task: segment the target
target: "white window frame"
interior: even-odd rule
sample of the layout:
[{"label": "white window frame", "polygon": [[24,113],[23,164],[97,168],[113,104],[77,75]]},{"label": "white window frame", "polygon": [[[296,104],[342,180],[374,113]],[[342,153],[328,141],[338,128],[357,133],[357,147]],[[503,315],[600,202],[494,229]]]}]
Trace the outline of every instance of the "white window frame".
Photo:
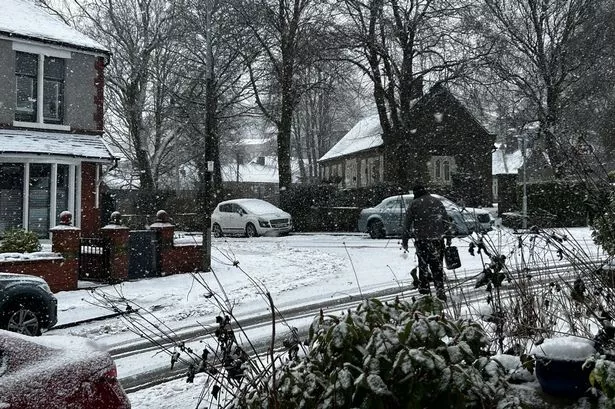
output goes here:
[{"label": "white window frame", "polygon": [[29,225],[29,196],[30,164],[51,164],[50,194],[49,227],[51,228],[56,226],[57,190],[57,165],[69,165],[69,178],[68,193],[69,197],[68,204],[68,209],[73,215],[73,226],[80,227],[81,190],[80,186],[81,182],[81,166],[79,161],[64,160],[19,158],[9,156],[2,159],[1,163],[20,163],[24,165],[23,193],[22,220],[22,227],[27,230]]},{"label": "white window frame", "polygon": [[17,121],[13,120],[13,125],[18,127],[68,131],[70,130],[70,126],[61,124],[52,124],[44,122],[44,101],[43,97],[44,91],[44,57],[51,57],[59,58],[67,60],[71,58],[72,54],[70,51],[27,43],[13,42],[12,47],[13,51],[38,55],[37,91],[37,118],[36,122]]},{"label": "white window frame", "polygon": [[455,158],[452,156],[432,156],[430,161],[428,162],[428,166],[432,182],[442,185],[452,185],[452,175],[456,169]]}]

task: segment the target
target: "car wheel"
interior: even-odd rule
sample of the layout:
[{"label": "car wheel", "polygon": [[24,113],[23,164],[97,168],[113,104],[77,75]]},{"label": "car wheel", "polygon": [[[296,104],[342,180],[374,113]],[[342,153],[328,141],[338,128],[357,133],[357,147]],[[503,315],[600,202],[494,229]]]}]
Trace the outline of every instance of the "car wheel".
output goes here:
[{"label": "car wheel", "polygon": [[212,232],[214,237],[219,238],[219,237],[223,237],[223,235],[221,227],[219,224],[215,223],[212,227]]},{"label": "car wheel", "polygon": [[368,232],[371,238],[373,239],[377,239],[384,238],[386,234],[385,233],[384,226],[381,220],[374,220],[369,223],[368,228]]},{"label": "car wheel", "polygon": [[31,336],[36,336],[41,335],[40,321],[35,311],[24,304],[17,304],[16,306],[9,308],[5,315],[6,319],[4,323],[3,327],[9,331]]},{"label": "car wheel", "polygon": [[257,237],[258,235],[258,233],[255,227],[252,223],[249,223],[246,225],[245,232],[246,237]]}]

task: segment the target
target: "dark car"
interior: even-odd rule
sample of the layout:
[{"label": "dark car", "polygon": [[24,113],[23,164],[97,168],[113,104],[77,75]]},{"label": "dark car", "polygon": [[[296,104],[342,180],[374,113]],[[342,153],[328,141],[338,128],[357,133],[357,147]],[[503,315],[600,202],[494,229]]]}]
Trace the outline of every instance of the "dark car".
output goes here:
[{"label": "dark car", "polygon": [[42,331],[50,328],[57,323],[57,301],[45,280],[39,277],[21,274],[5,273],[0,273],[0,328],[11,331],[31,336],[40,335]]},{"label": "dark car", "polygon": [[[362,210],[358,222],[358,231],[369,233],[371,238],[384,238],[390,236],[401,236],[403,227],[403,223],[406,211],[413,198],[412,194],[390,196],[376,206]],[[455,237],[465,237],[473,232],[478,223],[473,214],[463,211],[462,208],[450,200],[442,196],[434,195],[440,199],[443,203],[449,216],[453,223]]]},{"label": "dark car", "polygon": [[6,331],[0,329],[0,408],[24,409],[29,408],[88,409],[130,409],[130,403],[117,378],[117,369],[109,353],[100,349],[93,341],[81,337],[71,336],[53,336],[45,334],[41,337],[30,337]]}]

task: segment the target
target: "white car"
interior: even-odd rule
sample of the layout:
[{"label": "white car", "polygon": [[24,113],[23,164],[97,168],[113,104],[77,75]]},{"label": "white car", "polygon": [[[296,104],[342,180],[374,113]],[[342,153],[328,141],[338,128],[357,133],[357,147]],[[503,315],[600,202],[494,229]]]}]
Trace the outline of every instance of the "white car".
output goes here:
[{"label": "white car", "polygon": [[291,215],[268,202],[258,199],[234,199],[220,202],[216,207],[212,214],[212,223],[211,227],[214,237],[220,237],[224,235],[240,235],[248,237],[255,237],[263,235],[274,236],[288,234],[292,228],[292,220]]}]

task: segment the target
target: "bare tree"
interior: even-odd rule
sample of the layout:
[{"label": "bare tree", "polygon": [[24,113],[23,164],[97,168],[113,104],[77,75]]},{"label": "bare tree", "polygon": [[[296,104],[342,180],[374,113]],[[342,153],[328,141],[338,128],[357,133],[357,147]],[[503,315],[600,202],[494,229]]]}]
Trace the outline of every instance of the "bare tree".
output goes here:
[{"label": "bare tree", "polygon": [[355,72],[354,67],[347,63],[341,63],[337,61],[324,61],[307,68],[301,76],[309,80],[313,86],[305,91],[301,96],[294,115],[293,124],[293,134],[292,146],[294,150],[294,156],[299,159],[300,181],[314,183],[318,181],[318,160],[368,111],[366,107],[371,101]]},{"label": "bare tree", "polygon": [[245,101],[250,97],[250,89],[243,58],[245,48],[249,45],[244,28],[239,25],[236,17],[222,2],[215,0],[183,0],[180,18],[183,26],[182,44],[178,49],[183,59],[183,64],[178,65],[178,75],[182,76],[182,84],[175,97],[182,110],[182,130],[184,143],[189,152],[185,160],[193,163],[198,175],[198,183],[199,211],[203,218],[204,250],[203,269],[208,272],[210,265],[209,245],[211,236],[210,227],[210,217],[217,200],[221,197],[222,183],[220,160],[220,141],[229,138],[235,121],[249,109]]},{"label": "bare tree", "polygon": [[480,15],[476,17],[477,30],[495,47],[487,60],[490,67],[509,87],[515,94],[521,109],[540,124],[539,135],[554,171],[555,176],[560,177],[565,174],[565,157],[558,143],[562,129],[562,111],[579,102],[580,95],[571,92],[575,83],[585,76],[596,63],[600,50],[605,44],[600,40],[603,32],[592,27],[600,8],[600,1],[584,0],[555,1],[551,0],[484,0]]},{"label": "bare tree", "polygon": [[106,71],[107,97],[107,115],[108,135],[116,146],[132,163],[139,176],[141,196],[138,205],[140,211],[149,213],[155,210],[156,202],[157,177],[162,173],[162,166],[171,148],[175,132],[164,125],[169,99],[164,85],[158,81],[165,81],[167,75],[163,70],[169,70],[174,65],[163,61],[171,55],[168,50],[177,41],[174,21],[176,10],[172,3],[165,0],[74,0],[80,12],[87,20],[85,24],[91,28],[93,35],[112,52],[112,59]]},{"label": "bare tree", "polygon": [[[413,103],[422,94],[423,82],[437,83],[463,77],[476,59],[481,47],[474,36],[469,35],[464,16],[469,12],[471,2],[440,0],[401,1],[397,0],[339,0],[345,6],[347,17],[340,23],[340,33],[347,38],[349,57],[363,73],[369,77],[373,85],[373,94],[383,132],[385,151],[385,180],[395,180],[399,187],[408,187],[412,180],[426,180],[427,174],[428,147],[423,140],[414,140],[415,118],[410,114]],[[411,149],[405,149],[409,141],[413,141]]]},{"label": "bare tree", "polygon": [[256,103],[266,118],[277,127],[277,146],[279,177],[279,184],[282,203],[285,190],[292,184],[291,162],[291,136],[293,125],[293,116],[302,94],[312,84],[306,84],[301,76],[304,68],[310,66],[318,57],[322,39],[321,33],[326,29],[327,2],[318,2],[311,0],[238,0],[234,3],[238,13],[242,16],[242,24],[250,30],[254,41],[253,51],[245,55],[255,96]]}]

